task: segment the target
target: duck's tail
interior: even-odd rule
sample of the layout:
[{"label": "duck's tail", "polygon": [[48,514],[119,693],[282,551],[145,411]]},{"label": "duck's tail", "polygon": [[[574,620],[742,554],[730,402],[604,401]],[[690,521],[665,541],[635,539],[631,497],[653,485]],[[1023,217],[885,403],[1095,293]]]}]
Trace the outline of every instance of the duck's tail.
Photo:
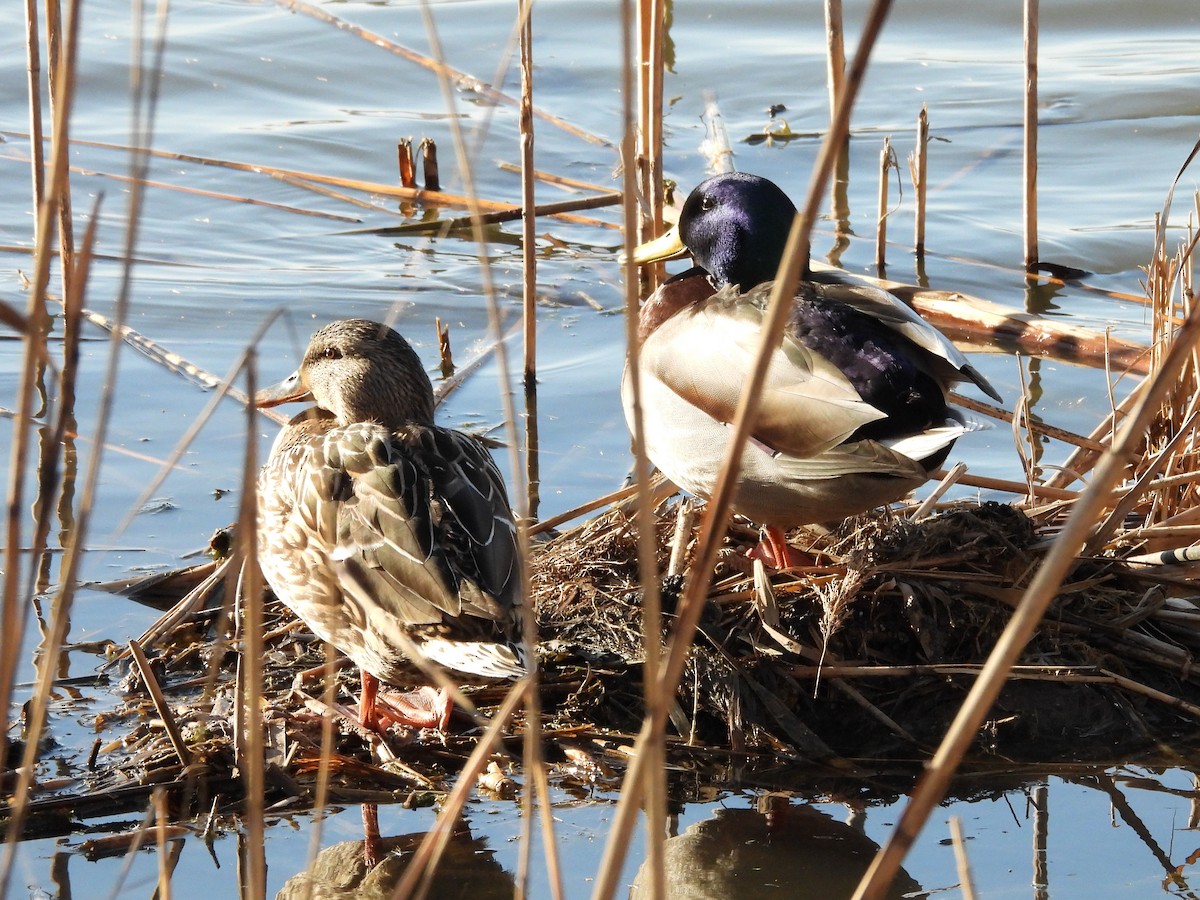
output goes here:
[{"label": "duck's tail", "polygon": [[428,658],[449,670],[485,678],[504,679],[514,679],[524,676],[529,669],[521,648],[510,644],[483,640],[454,640],[442,638],[431,638],[421,641],[420,648]]},{"label": "duck's tail", "polygon": [[955,441],[967,433],[990,429],[992,424],[968,415],[956,408],[949,408],[949,415],[941,425],[932,427],[914,435],[880,441],[886,447],[919,462],[928,470],[938,467],[946,458]]}]

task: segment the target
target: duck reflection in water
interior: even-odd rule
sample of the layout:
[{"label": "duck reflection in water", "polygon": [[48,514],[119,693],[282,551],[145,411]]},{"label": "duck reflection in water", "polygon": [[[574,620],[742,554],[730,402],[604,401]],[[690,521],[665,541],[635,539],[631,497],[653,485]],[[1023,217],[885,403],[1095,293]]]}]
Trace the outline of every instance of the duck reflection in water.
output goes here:
[{"label": "duck reflection in water", "polygon": [[[667,897],[694,900],[774,900],[785,897],[795,900],[837,900],[850,897],[880,847],[859,829],[810,806],[790,803],[786,798],[771,795],[760,802],[764,810],[719,808],[710,819],[690,825],[684,833],[666,839],[663,850]],[[885,896],[891,898],[926,897],[920,886],[902,869]],[[631,900],[644,900],[651,896],[650,874],[643,865],[636,878],[630,894]]]},{"label": "duck reflection in water", "polygon": [[[383,900],[391,898],[425,836],[422,832],[383,838],[369,833],[364,841],[342,841],[320,851],[309,869],[290,878],[276,895],[276,900],[352,900]],[[504,870],[484,838],[474,837],[466,823],[460,821],[455,827],[439,864],[431,877],[428,897],[450,900],[509,900],[514,896],[515,884],[511,874]],[[364,822],[374,818],[373,804],[364,804]]]}]

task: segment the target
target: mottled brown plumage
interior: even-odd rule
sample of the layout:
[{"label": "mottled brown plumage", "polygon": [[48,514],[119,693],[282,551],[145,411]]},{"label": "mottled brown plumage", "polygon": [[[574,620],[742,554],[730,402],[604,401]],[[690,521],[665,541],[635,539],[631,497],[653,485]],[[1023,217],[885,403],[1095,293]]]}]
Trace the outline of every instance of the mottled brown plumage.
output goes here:
[{"label": "mottled brown plumage", "polygon": [[[522,602],[515,529],[501,476],[487,450],[469,435],[433,425],[433,390],[417,355],[400,335],[379,323],[359,319],[334,322],[314,334],[297,372],[255,398],[261,407],[293,400],[312,400],[317,405],[292,419],[279,435],[259,479],[259,559],[267,581],[278,596],[318,635],[348,655],[365,674],[392,684],[412,684],[415,670],[403,651],[410,641],[424,656],[461,677],[511,678],[525,671],[518,644],[518,608]],[[370,719],[372,696],[365,696],[363,718]]]}]

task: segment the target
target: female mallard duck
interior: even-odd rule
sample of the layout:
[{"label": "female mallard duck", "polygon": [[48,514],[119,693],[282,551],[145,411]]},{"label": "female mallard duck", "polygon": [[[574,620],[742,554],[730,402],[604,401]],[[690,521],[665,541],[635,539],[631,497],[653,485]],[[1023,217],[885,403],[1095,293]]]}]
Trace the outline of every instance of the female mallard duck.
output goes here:
[{"label": "female mallard duck", "polygon": [[[515,527],[501,476],[485,447],[466,434],[433,425],[433,389],[416,353],[396,331],[370,320],[336,321],[314,333],[297,372],[255,396],[259,407],[309,399],[317,405],[293,418],[279,434],[259,478],[259,561],[266,579],[278,597],[319,636],[346,654],[361,670],[363,686],[359,712],[364,725],[376,727],[376,679],[393,684],[411,683],[414,672],[405,650],[415,647],[424,657],[459,675],[509,679],[525,672],[518,641],[518,608],[522,601]],[[410,724],[445,726],[451,709],[447,696],[439,692],[434,716],[424,719],[387,715]]]},{"label": "female mallard duck", "polygon": [[[779,566],[787,560],[782,528],[840,519],[894,501],[923,483],[946,458],[955,440],[972,427],[946,401],[950,384],[968,379],[999,402],[999,395],[946,338],[891,294],[864,285],[808,282],[800,283],[787,326],[764,383],[758,413],[743,453],[734,510],[764,525],[769,543],[763,555]],[[639,329],[643,341],[639,366],[643,393],[645,438],[648,457],[680,487],[707,499],[721,466],[740,393],[758,347],[771,287],[797,210],[783,191],[765,178],[737,173],[712,177],[695,188],[684,203],[676,229],[636,250],[634,260],[645,263],[690,253],[697,267],[666,282],[642,308]],[[632,426],[632,401],[627,370],[622,390],[626,415]]]}]

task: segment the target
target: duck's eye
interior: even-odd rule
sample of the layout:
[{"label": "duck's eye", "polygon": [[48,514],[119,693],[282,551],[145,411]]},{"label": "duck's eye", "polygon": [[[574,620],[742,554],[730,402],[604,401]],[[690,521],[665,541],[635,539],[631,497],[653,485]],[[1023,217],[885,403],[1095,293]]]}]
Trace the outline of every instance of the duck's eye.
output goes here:
[{"label": "duck's eye", "polygon": [[341,359],[343,355],[339,348],[333,347],[327,347],[321,352],[321,358],[333,360]]}]

